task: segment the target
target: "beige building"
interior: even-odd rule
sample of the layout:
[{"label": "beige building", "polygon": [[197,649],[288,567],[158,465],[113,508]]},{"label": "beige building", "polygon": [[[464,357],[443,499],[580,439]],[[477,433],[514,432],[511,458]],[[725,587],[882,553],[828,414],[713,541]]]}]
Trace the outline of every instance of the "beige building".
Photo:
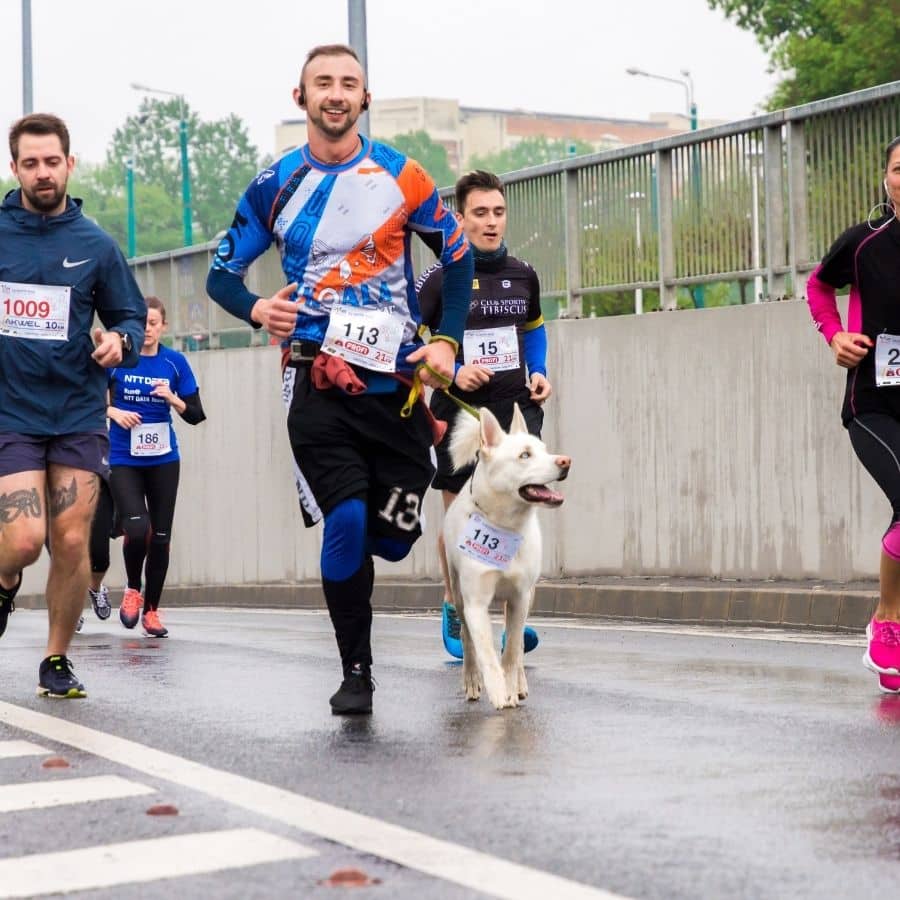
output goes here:
[{"label": "beige building", "polygon": [[[549,139],[582,140],[601,150],[653,140],[685,131],[689,126],[686,117],[667,114],[653,115],[650,120],[634,120],[461,106],[457,100],[423,97],[372,100],[370,111],[370,135],[388,139],[400,134],[422,130],[446,148],[451,168],[458,172],[464,170],[473,156],[482,156],[515,146],[520,140],[542,136]],[[276,128],[276,156],[306,141],[305,119],[282,121]]]}]

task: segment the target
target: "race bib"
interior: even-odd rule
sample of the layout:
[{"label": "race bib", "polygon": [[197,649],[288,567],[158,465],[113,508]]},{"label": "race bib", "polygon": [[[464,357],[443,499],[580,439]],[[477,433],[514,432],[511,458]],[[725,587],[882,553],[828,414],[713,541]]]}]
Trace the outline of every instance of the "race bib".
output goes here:
[{"label": "race bib", "polygon": [[877,336],[876,343],[875,368],[876,386],[881,387],[900,386],[900,336],[883,333]]},{"label": "race bib", "polygon": [[396,370],[397,358],[404,331],[404,323],[401,317],[393,314],[390,310],[337,304],[330,312],[328,328],[321,347],[322,351],[343,358],[348,362],[374,371],[391,372]]},{"label": "race bib", "polygon": [[0,335],[39,340],[68,340],[68,332],[71,291],[70,286],[51,286],[0,282]]},{"label": "race bib", "polygon": [[465,554],[490,566],[504,571],[508,569],[523,540],[522,534],[497,527],[477,513],[472,513],[462,534],[457,541],[457,548]]},{"label": "race bib", "polygon": [[464,331],[463,346],[464,360],[467,365],[477,365],[496,371],[514,370],[520,367],[519,347],[516,327],[511,325],[503,327],[469,330]]},{"label": "race bib", "polygon": [[136,457],[153,457],[167,454],[171,451],[170,434],[170,425],[166,422],[156,423],[140,424],[133,427],[130,433],[130,455]]}]

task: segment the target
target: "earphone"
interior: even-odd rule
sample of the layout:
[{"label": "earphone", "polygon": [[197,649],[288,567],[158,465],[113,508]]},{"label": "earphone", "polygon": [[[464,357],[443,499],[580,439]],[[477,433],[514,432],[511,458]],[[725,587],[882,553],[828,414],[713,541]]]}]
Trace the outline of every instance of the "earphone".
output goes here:
[{"label": "earphone", "polygon": [[[305,108],[306,101],[305,94],[305,90],[302,82],[299,86],[299,96],[297,100],[297,103],[300,108]],[[361,107],[361,111],[365,111],[369,109],[369,95],[367,87],[364,90],[364,99]]]}]

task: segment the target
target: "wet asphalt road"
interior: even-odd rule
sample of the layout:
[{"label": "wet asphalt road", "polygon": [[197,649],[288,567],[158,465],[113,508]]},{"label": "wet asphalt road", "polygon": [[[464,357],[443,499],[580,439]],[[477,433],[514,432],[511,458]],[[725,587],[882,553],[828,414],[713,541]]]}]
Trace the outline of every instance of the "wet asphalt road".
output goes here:
[{"label": "wet asphalt road", "polygon": [[[18,610],[0,644],[0,741],[29,740],[65,757],[70,769],[42,769],[43,755],[0,758],[0,800],[5,784],[114,774],[152,788],[154,795],[0,813],[0,863],[33,854],[162,836],[249,827],[292,841],[314,855],[165,880],[165,870],[141,884],[86,890],[78,896],[103,898],[341,896],[323,882],[337,870],[352,867],[379,883],[351,891],[358,898],[458,898],[496,895],[377,853],[365,853],[267,812],[263,788],[256,809],[235,802],[226,776],[219,794],[140,769],[153,755],[139,748],[116,761],[102,742],[80,749],[28,730],[27,711],[35,711],[329,804],[371,817],[365,839],[385,823],[598,889],[628,898],[866,898],[896,896],[900,882],[900,697],[879,696],[873,677],[861,667],[862,636],[535,620],[542,644],[526,658],[531,695],[521,708],[497,713],[485,702],[467,703],[461,693],[461,669],[443,653],[436,616],[376,616],[375,714],[360,720],[333,717],[326,701],[340,680],[330,623],[321,613],[178,609],[166,614],[172,637],[156,641],[89,616],[84,634],[77,636],[70,655],[91,696],[85,701],[53,702],[33,696],[45,632],[45,612]],[[557,891],[538,890],[518,868],[510,880],[509,895],[553,898]],[[176,805],[178,817],[148,817],[147,807],[160,802]]]}]

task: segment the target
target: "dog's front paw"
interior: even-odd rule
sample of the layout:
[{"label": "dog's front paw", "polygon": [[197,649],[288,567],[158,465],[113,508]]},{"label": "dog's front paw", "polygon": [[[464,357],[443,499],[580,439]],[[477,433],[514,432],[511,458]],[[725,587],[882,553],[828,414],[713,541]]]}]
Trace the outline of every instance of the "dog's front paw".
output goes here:
[{"label": "dog's front paw", "polygon": [[489,699],[496,709],[513,708],[518,706],[518,699],[516,695],[509,693],[504,690],[496,692],[488,692]]}]

